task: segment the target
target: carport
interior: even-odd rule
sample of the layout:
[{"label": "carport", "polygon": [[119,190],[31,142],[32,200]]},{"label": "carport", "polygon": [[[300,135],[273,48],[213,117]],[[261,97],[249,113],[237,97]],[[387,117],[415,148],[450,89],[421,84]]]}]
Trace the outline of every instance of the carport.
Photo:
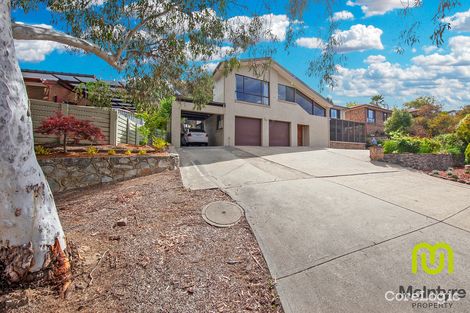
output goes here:
[{"label": "carport", "polygon": [[176,147],[181,147],[181,136],[183,132],[183,120],[190,124],[198,125],[204,129],[208,136],[209,144],[211,146],[222,146],[224,143],[224,121],[225,107],[223,103],[218,103],[214,102],[209,104],[198,110],[190,99],[182,99],[180,98],[174,102],[172,106],[171,127],[171,142]]}]

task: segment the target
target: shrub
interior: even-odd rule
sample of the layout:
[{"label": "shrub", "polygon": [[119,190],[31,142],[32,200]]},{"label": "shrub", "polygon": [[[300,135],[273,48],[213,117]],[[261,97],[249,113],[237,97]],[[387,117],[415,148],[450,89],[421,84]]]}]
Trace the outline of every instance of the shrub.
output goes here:
[{"label": "shrub", "polygon": [[98,154],[98,150],[97,148],[93,146],[88,146],[86,150],[87,154],[92,156]]},{"label": "shrub", "polygon": [[418,153],[420,149],[420,141],[418,138],[408,137],[401,137],[397,142],[397,152],[400,153]]},{"label": "shrub", "polygon": [[55,114],[43,120],[40,125],[35,131],[42,134],[61,136],[63,139],[63,144],[64,152],[67,152],[67,144],[69,139],[72,139],[74,143],[78,144],[80,140],[88,140],[93,142],[104,139],[104,136],[100,129],[92,124],[88,121],[76,119],[74,116],[65,116],[60,112],[56,112]]},{"label": "shrub", "polygon": [[469,143],[466,148],[465,151],[464,156],[465,154],[465,162],[468,164],[470,164],[470,143]]},{"label": "shrub", "polygon": [[467,114],[458,124],[455,132],[458,137],[467,144],[470,143],[470,114]]},{"label": "shrub", "polygon": [[398,149],[398,145],[397,141],[393,140],[387,140],[383,142],[384,154],[396,153]]},{"label": "shrub", "polygon": [[441,152],[446,153],[457,154],[461,154],[463,153],[465,149],[465,145],[463,141],[454,133],[450,134],[445,134],[434,137],[435,140],[440,143],[441,147]]},{"label": "shrub", "polygon": [[160,138],[153,137],[152,144],[154,148],[158,151],[164,151],[168,145],[168,144],[164,139]]},{"label": "shrub", "polygon": [[138,154],[140,155],[144,155],[148,152],[145,150],[139,150]]},{"label": "shrub", "polygon": [[116,155],[116,151],[113,149],[109,149],[111,150],[108,150],[107,154],[108,152],[108,155]]},{"label": "shrub", "polygon": [[49,149],[44,147],[45,146],[39,145],[37,146],[35,146],[34,151],[35,149],[35,153],[38,157],[39,156],[49,155],[51,153]]},{"label": "shrub", "polygon": [[420,142],[419,149],[419,153],[437,153],[441,150],[441,146],[439,142],[433,139],[425,138],[423,138],[419,140]]},{"label": "shrub", "polygon": [[133,152],[129,149],[127,150],[126,150],[124,154],[127,155],[131,155],[132,153]]}]

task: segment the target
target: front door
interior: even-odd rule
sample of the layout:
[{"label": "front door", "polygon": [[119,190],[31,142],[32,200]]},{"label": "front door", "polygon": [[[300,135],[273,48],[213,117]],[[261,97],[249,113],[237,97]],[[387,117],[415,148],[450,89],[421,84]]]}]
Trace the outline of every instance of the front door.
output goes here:
[{"label": "front door", "polygon": [[298,125],[297,128],[298,128],[297,131],[297,140],[298,146],[303,146],[303,125]]}]

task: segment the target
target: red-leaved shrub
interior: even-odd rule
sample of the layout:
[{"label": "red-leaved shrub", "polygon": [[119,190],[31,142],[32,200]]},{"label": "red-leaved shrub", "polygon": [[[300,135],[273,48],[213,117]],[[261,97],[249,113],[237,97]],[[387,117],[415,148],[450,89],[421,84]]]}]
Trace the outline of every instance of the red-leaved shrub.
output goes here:
[{"label": "red-leaved shrub", "polygon": [[56,112],[55,114],[43,120],[40,125],[35,131],[42,134],[61,136],[63,141],[64,152],[67,152],[67,144],[70,139],[73,143],[77,144],[82,140],[86,140],[96,142],[105,138],[100,128],[96,127],[88,121],[78,119],[73,116],[65,116],[60,112]]}]

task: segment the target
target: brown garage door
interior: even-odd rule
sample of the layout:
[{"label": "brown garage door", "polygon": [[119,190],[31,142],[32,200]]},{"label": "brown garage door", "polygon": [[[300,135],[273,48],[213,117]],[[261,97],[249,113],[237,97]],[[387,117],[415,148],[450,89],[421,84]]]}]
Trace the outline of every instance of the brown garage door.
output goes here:
[{"label": "brown garage door", "polygon": [[235,145],[240,146],[261,146],[261,119],[248,118],[244,117],[235,117]]},{"label": "brown garage door", "polygon": [[290,131],[289,123],[287,122],[276,121],[270,120],[269,125],[269,145],[272,146],[289,146],[290,144]]}]

